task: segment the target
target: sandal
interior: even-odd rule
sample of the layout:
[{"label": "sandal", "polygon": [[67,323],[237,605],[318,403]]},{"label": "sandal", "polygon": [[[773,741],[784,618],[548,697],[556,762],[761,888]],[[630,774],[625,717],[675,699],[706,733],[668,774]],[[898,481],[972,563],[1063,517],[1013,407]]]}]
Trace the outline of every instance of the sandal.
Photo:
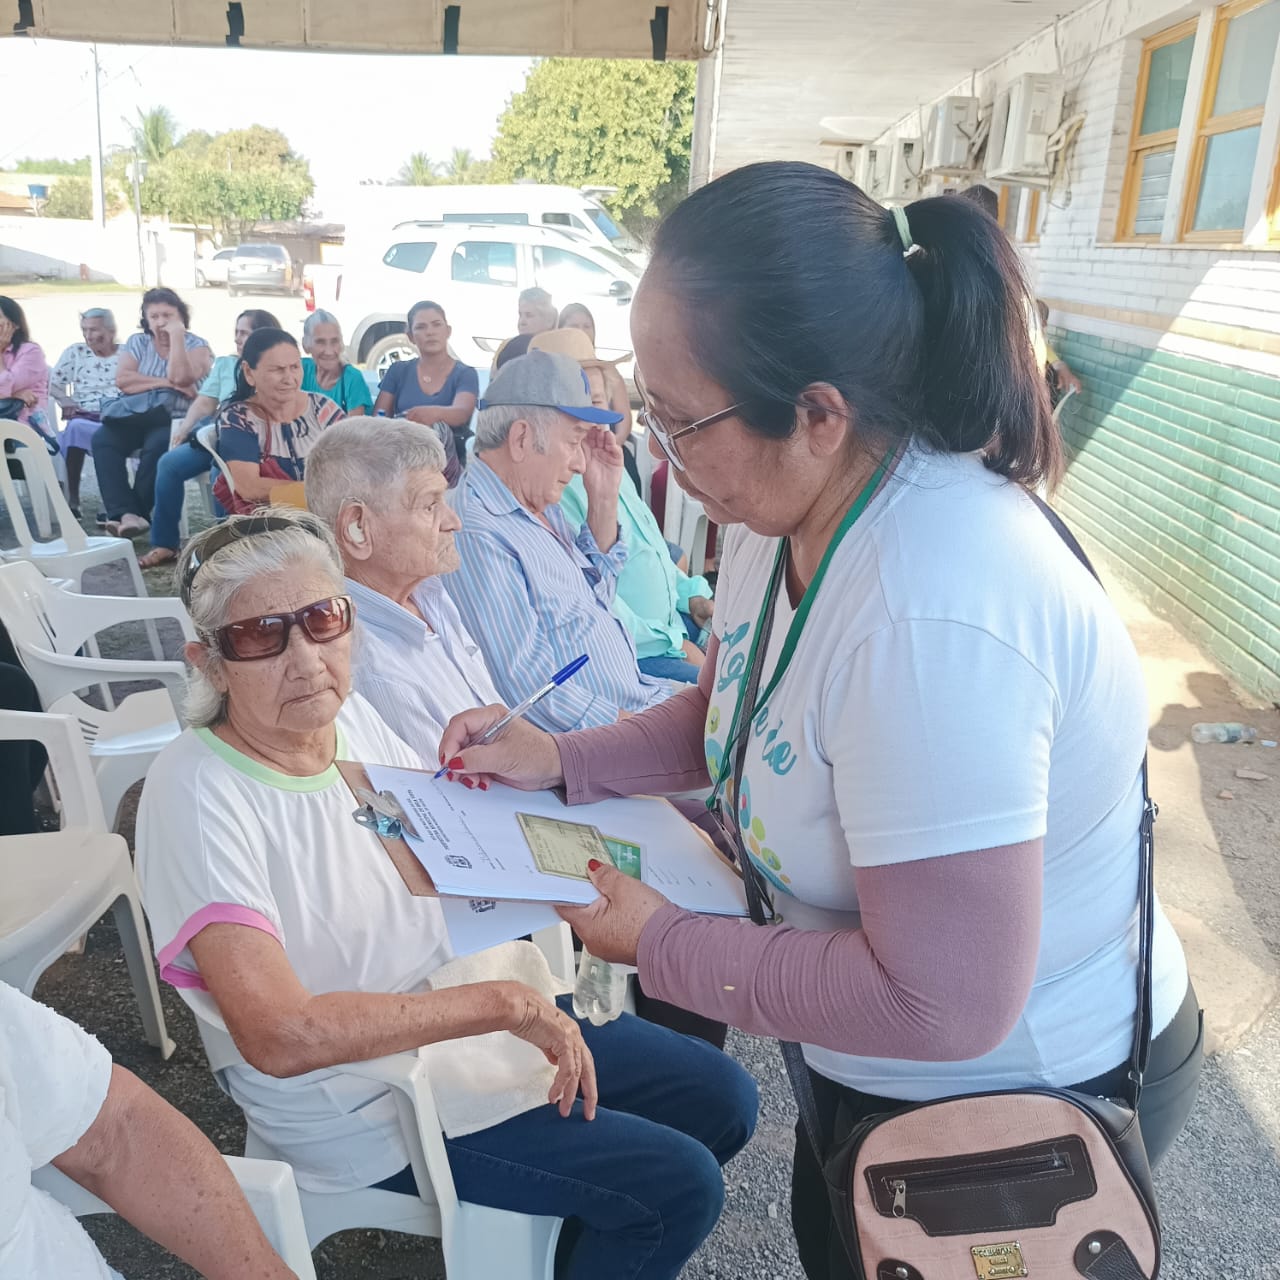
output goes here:
[{"label": "sandal", "polygon": [[177,552],[172,549],[163,547],[156,547],[138,559],[138,564],[141,569],[151,569],[175,562],[178,558]]}]

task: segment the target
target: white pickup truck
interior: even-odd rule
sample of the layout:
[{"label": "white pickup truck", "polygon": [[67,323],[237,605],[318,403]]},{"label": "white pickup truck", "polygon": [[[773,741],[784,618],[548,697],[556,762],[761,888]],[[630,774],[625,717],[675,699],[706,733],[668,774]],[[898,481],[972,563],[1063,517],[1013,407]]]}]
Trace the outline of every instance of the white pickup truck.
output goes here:
[{"label": "white pickup truck", "polygon": [[303,295],[308,311],[327,310],[339,317],[347,343],[347,360],[380,374],[391,361],[415,354],[404,331],[408,308],[428,298],[441,304],[452,326],[451,349],[458,360],[477,367],[487,367],[501,343],[516,332],[518,294],[534,285],[549,290],[557,307],[580,301],[592,311],[596,324],[598,353],[611,360],[630,355],[629,312],[641,269],[634,261],[557,228],[501,224],[411,221],[348,243],[344,265],[309,266],[304,270]]}]

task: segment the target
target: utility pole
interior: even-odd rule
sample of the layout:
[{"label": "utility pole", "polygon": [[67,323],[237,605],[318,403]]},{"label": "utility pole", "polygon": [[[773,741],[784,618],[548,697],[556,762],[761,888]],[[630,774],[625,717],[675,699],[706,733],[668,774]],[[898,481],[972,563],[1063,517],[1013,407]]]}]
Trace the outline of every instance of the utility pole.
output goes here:
[{"label": "utility pole", "polygon": [[135,147],[133,152],[132,175],[133,194],[137,233],[137,244],[140,282],[141,288],[146,289],[146,272],[140,190],[140,183],[145,176],[146,162],[142,161]]},{"label": "utility pole", "polygon": [[100,228],[106,228],[106,207],[103,162],[102,129],[100,92],[101,78],[97,44],[91,46],[92,52],[95,114],[95,144],[91,152],[91,181],[93,205],[93,219]]}]

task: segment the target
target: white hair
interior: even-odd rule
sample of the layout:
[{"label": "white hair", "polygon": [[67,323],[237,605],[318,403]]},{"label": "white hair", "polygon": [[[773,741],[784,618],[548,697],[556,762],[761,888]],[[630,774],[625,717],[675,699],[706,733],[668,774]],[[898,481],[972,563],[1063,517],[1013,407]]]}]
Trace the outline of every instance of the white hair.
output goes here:
[{"label": "white hair", "polygon": [[[190,727],[211,727],[226,719],[227,695],[217,689],[209,675],[221,671],[224,661],[214,638],[215,632],[235,619],[231,617],[231,603],[236,593],[259,577],[288,570],[296,574],[314,570],[331,580],[336,593],[343,589],[344,577],[338,548],[328,528],[310,514],[288,507],[264,507],[250,516],[235,516],[196,535],[184,548],[175,567],[175,579],[181,594],[193,557],[199,558],[199,567],[191,581],[187,607],[207,655],[204,670],[192,665],[188,673],[184,715]],[[225,525],[251,521],[268,515],[289,521],[292,526],[242,537],[221,547],[205,561],[201,554],[206,545],[223,534]]]},{"label": "white hair", "polygon": [[305,318],[302,333],[302,347],[310,354],[315,328],[323,324],[332,324],[337,326],[341,337],[341,326],[336,316],[330,312],[319,308]]},{"label": "white hair", "polygon": [[357,416],[334,422],[321,434],[308,455],[305,476],[306,507],[334,530],[342,508],[347,502],[360,502],[381,511],[388,500],[400,492],[409,473],[419,471],[443,472],[447,463],[445,449],[435,428],[404,419]]},{"label": "white hair", "polygon": [[505,443],[515,422],[522,420],[530,424],[535,452],[545,453],[548,447],[550,431],[563,417],[559,410],[542,406],[520,406],[494,405],[479,411],[476,418],[475,437],[475,450],[479,452],[499,448]]}]

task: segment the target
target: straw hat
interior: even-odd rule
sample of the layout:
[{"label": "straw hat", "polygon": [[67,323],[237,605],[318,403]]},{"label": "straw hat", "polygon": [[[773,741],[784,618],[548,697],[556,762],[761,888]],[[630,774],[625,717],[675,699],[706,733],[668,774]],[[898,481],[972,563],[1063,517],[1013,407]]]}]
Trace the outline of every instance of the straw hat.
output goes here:
[{"label": "straw hat", "polygon": [[585,368],[615,368],[620,359],[607,360],[597,356],[594,345],[587,333],[574,327],[545,331],[534,336],[529,343],[529,350],[541,350],[571,358]]}]

